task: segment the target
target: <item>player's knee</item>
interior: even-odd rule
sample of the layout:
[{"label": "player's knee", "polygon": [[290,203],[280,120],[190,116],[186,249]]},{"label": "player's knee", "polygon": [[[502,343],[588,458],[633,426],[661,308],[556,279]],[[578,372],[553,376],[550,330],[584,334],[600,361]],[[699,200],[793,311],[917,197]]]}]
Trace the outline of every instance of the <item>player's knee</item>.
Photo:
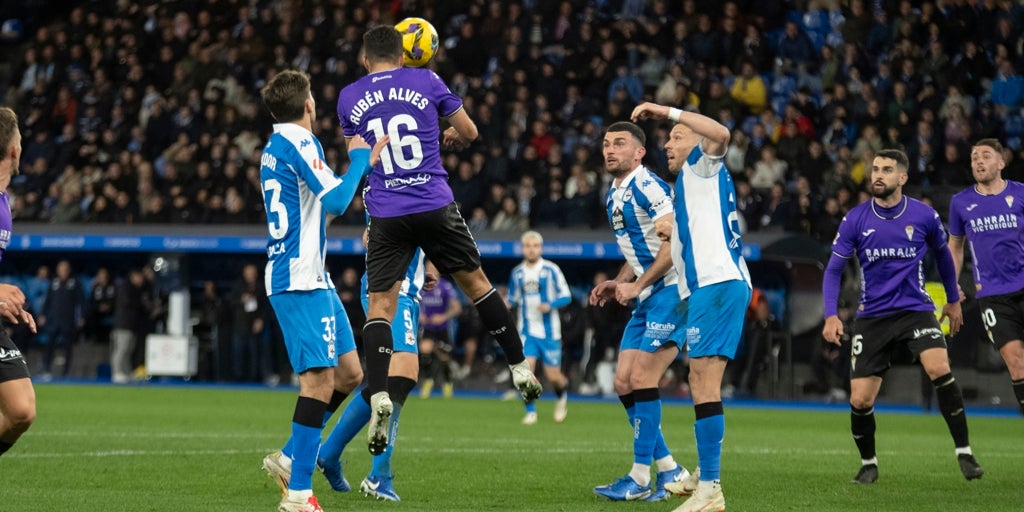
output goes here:
[{"label": "player's knee", "polygon": [[36,407],[32,404],[25,404],[11,408],[11,410],[5,411],[5,416],[11,424],[11,430],[20,434],[27,431],[36,418]]},{"label": "player's knee", "polygon": [[629,378],[624,378],[616,377],[613,386],[615,390],[618,395],[623,395],[627,394],[631,392],[633,388],[631,387]]},{"label": "player's knee", "polygon": [[866,397],[854,396],[850,396],[850,403],[852,408],[859,409],[867,409],[873,407],[874,400]]},{"label": "player's knee", "polygon": [[344,393],[351,393],[361,382],[363,378],[363,372],[361,368],[359,368],[351,372],[347,372],[342,375],[335,375],[335,389]]}]

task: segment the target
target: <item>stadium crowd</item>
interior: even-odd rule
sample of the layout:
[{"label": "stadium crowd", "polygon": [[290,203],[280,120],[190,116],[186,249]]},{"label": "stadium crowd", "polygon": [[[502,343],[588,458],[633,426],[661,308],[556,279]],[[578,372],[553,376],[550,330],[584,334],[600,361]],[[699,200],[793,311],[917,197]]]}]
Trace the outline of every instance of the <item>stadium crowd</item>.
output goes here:
[{"label": "stadium crowd", "polygon": [[[445,158],[452,186],[472,229],[517,233],[528,227],[604,228],[603,197],[609,183],[599,151],[603,126],[625,117],[644,98],[713,116],[734,131],[726,163],[737,179],[740,208],[747,230],[788,230],[829,241],[843,213],[864,198],[861,185],[875,150],[901,148],[911,155],[913,194],[930,196],[940,211],[951,192],[970,183],[967,155],[971,141],[996,136],[1007,146],[1008,179],[1024,177],[1024,102],[1024,2],[1007,0],[848,0],[732,0],[661,0],[389,2],[246,0],[155,2],[82,1],[46,11],[47,0],[9,7],[0,39],[0,88],[18,112],[25,143],[20,175],[11,186],[18,221],[136,223],[263,223],[258,157],[271,120],[258,101],[258,90],[276,71],[294,67],[312,75],[319,129],[333,169],[346,169],[344,142],[335,111],[338,90],[363,72],[358,58],[363,30],[413,14],[434,21],[442,40],[432,66],[462,98],[482,131],[478,142]],[[647,163],[664,171],[665,128],[651,125]],[[342,223],[363,223],[362,203],[357,199]]]}]

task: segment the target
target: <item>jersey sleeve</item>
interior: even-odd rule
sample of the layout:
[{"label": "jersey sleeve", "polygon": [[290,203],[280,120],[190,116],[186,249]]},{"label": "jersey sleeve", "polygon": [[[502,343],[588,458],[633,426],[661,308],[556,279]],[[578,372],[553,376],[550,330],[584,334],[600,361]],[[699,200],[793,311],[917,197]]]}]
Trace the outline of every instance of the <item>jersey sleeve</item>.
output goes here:
[{"label": "jersey sleeve", "polygon": [[343,100],[343,95],[339,94],[337,106],[337,112],[341,128],[345,137],[352,137],[357,134],[356,128],[349,118],[350,109]]},{"label": "jersey sleeve", "polygon": [[314,136],[310,135],[308,139],[303,139],[295,149],[297,157],[292,160],[296,174],[304,181],[314,195],[319,199],[325,194],[340,184],[341,182],[324,160],[323,150],[319,142]]},{"label": "jersey sleeve", "polygon": [[947,234],[938,213],[934,211],[931,212],[932,216],[928,224],[928,228],[926,238],[929,248],[936,251],[945,248],[948,242]]},{"label": "jersey sleeve", "polygon": [[949,212],[949,222],[948,227],[950,235],[958,237],[964,237],[966,232],[963,217],[961,212],[960,201],[955,197],[950,201]]},{"label": "jersey sleeve", "polygon": [[687,163],[694,174],[705,178],[709,178],[714,176],[724,168],[723,158],[725,154],[715,156],[704,153],[702,144],[698,144],[691,152],[687,159]]},{"label": "jersey sleeve", "polygon": [[674,212],[671,188],[663,181],[648,177],[639,183],[639,188],[641,193],[637,199],[643,202],[641,204],[652,220],[656,220]]},{"label": "jersey sleeve", "polygon": [[518,269],[514,269],[509,280],[507,296],[507,300],[511,306],[518,306],[521,302],[521,292],[519,284],[518,273],[519,275]]},{"label": "jersey sleeve", "polygon": [[854,222],[850,221],[849,216],[844,216],[840,224],[835,238],[832,245],[832,253],[840,258],[848,259],[854,256],[857,246],[857,228]]},{"label": "jersey sleeve", "polygon": [[431,86],[435,97],[435,101],[440,115],[446,118],[454,114],[463,107],[463,102],[461,98],[451,92],[449,88],[437,74],[432,71],[429,73]]},{"label": "jersey sleeve", "polygon": [[555,298],[550,305],[554,308],[560,308],[568,305],[571,301],[571,293],[564,275],[558,266],[553,264],[549,266],[552,277],[552,281],[554,288],[554,294]]}]

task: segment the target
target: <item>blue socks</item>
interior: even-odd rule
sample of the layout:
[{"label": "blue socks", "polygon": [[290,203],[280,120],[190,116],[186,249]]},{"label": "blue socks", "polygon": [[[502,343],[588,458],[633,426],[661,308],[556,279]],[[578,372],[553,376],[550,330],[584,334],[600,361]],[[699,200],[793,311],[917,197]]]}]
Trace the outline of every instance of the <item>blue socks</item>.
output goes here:
[{"label": "blue socks", "polygon": [[634,462],[640,464],[651,465],[656,440],[660,433],[661,412],[661,405],[659,392],[657,388],[644,389],[634,390],[633,395],[635,402],[635,410],[633,419],[634,431]]},{"label": "blue socks", "polygon": [[292,459],[292,471],[288,489],[300,491],[312,489],[312,474],[314,470],[321,436],[323,417],[328,404],[310,397],[299,396],[297,401],[293,416],[291,441]]},{"label": "blue socks", "polygon": [[724,411],[721,401],[694,405],[696,420],[694,427],[697,446],[701,481],[712,481],[720,479],[720,471],[721,449],[725,430]]},{"label": "blue socks", "polygon": [[320,448],[320,458],[332,461],[340,459],[343,449],[359,432],[369,421],[371,414],[371,410],[368,400],[366,387],[363,392],[349,402],[331,433]]}]

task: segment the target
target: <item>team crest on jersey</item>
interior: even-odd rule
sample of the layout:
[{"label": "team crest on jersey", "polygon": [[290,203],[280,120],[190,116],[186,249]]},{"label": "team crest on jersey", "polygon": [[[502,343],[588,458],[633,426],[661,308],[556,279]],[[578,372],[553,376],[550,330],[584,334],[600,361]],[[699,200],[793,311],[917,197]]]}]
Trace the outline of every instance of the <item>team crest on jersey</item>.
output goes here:
[{"label": "team crest on jersey", "polygon": [[611,227],[613,231],[617,231],[624,230],[626,226],[625,225],[624,215],[621,208],[616,208],[613,212],[611,219]]},{"label": "team crest on jersey", "polygon": [[910,225],[909,225],[905,227],[905,231],[909,240],[913,240],[914,231],[914,227]]},{"label": "team crest on jersey", "polygon": [[1007,202],[1008,207],[1012,208],[1014,201],[1014,197],[1011,195],[1007,195],[1005,198],[1006,204]]},{"label": "team crest on jersey", "polygon": [[628,188],[627,188],[624,192],[622,196],[622,201],[624,202],[628,202],[632,200],[633,194],[632,189]]}]

